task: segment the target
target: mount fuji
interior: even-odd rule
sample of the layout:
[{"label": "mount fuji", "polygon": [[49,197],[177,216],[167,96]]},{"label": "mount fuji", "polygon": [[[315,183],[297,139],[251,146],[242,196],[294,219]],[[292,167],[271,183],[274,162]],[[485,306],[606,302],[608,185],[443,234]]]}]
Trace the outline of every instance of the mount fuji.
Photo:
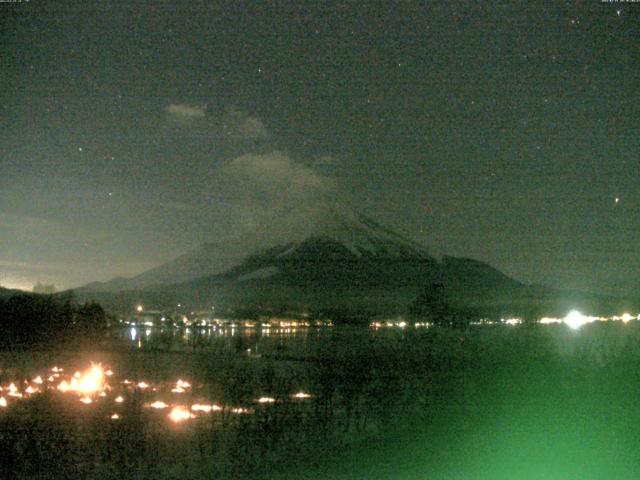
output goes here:
[{"label": "mount fuji", "polygon": [[424,286],[435,281],[443,283],[462,297],[475,298],[498,295],[520,289],[524,285],[484,263],[474,260],[437,254],[415,242],[350,209],[326,202],[317,203],[283,211],[245,235],[204,244],[166,263],[128,279],[117,278],[108,282],[89,284],[79,290],[82,295],[104,300],[106,293],[109,297],[166,299],[172,302],[177,299],[196,308],[211,305],[220,305],[231,308],[288,309],[323,309],[347,306],[354,309],[374,307],[382,313],[402,311]]}]

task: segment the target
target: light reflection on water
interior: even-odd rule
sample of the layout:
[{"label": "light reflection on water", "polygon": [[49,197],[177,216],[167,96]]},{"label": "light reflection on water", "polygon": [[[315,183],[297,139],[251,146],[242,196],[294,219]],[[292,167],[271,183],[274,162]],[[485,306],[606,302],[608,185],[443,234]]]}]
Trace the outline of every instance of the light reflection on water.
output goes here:
[{"label": "light reflection on water", "polygon": [[281,354],[284,349],[316,340],[330,337],[333,333],[334,328],[297,328],[293,327],[273,328],[250,328],[234,325],[229,326],[199,327],[187,327],[183,328],[135,326],[114,329],[113,338],[116,344],[138,349],[158,351],[190,351],[211,348],[232,351],[244,351],[251,355],[272,355]]}]

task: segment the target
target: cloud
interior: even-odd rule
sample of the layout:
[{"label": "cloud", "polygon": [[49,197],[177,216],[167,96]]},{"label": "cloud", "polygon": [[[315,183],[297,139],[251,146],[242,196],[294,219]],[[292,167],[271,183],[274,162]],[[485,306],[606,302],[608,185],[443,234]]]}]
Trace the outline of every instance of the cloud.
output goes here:
[{"label": "cloud", "polygon": [[227,136],[233,139],[238,139],[255,140],[264,139],[268,137],[267,131],[263,123],[259,118],[252,116],[237,108],[233,107],[229,107],[224,115],[222,124],[223,128],[223,133]]},{"label": "cloud", "polygon": [[291,159],[286,153],[275,151],[264,154],[249,154],[238,157],[220,167],[216,172],[216,179],[211,189],[212,200],[224,205],[229,230],[237,232],[250,230],[254,231],[258,230],[266,236],[282,236],[291,238],[291,229],[302,232],[314,221],[312,213],[317,205],[335,198],[337,187],[334,179],[323,176],[312,169]]},{"label": "cloud", "polygon": [[[235,106],[227,106],[217,110],[199,106],[193,106],[185,104],[171,104],[165,108],[167,121],[164,126],[180,138],[189,134],[191,143],[195,137],[206,143],[213,141],[233,144],[238,142],[263,140],[268,138],[268,132],[263,122],[258,118]],[[163,135],[167,134],[166,130]]]},{"label": "cloud", "polygon": [[180,120],[188,120],[201,118],[205,118],[205,111],[204,107],[198,106],[192,106],[184,104],[170,104],[165,110],[171,117]]},{"label": "cloud", "polygon": [[324,195],[334,188],[334,181],[319,174],[310,168],[294,161],[286,154],[282,152],[276,151],[264,154],[249,154],[239,157],[224,165],[220,170],[221,175],[229,185],[233,185],[234,190],[241,196],[259,197],[269,199],[276,198],[290,200],[308,198]]}]

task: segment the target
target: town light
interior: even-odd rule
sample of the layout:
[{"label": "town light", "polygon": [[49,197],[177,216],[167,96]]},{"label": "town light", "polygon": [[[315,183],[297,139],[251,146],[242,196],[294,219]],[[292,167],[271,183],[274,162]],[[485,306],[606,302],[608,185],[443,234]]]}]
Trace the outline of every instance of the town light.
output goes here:
[{"label": "town light", "polygon": [[589,318],[585,316],[577,310],[571,310],[567,315],[563,321],[571,328],[575,330],[579,328],[589,322]]}]

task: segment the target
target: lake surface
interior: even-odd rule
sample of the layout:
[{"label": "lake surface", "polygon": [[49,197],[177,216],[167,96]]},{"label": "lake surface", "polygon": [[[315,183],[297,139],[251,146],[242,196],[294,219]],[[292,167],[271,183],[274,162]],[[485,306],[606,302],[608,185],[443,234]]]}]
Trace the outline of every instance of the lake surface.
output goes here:
[{"label": "lake surface", "polygon": [[640,365],[640,327],[636,323],[594,323],[575,331],[563,325],[478,327],[465,332],[436,329],[379,329],[347,327],[259,330],[252,329],[166,330],[130,327],[113,330],[108,348],[58,351],[5,352],[0,357],[0,445],[7,457],[2,474],[31,479],[46,472],[48,478],[474,478],[501,479],[638,478],[640,463],[635,446],[640,438],[640,410],[637,405]]}]

